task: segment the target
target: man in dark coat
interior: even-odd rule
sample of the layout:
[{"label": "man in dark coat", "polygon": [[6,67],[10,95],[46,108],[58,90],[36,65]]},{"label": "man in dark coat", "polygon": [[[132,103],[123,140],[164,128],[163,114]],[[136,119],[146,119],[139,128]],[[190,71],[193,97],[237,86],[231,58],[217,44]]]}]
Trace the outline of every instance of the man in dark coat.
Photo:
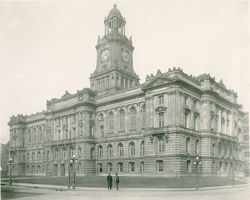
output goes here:
[{"label": "man in dark coat", "polygon": [[117,173],[116,174],[115,181],[116,185],[116,189],[119,190],[119,177]]},{"label": "man in dark coat", "polygon": [[107,177],[107,181],[108,189],[111,190],[112,188],[112,175],[111,177],[110,172]]}]

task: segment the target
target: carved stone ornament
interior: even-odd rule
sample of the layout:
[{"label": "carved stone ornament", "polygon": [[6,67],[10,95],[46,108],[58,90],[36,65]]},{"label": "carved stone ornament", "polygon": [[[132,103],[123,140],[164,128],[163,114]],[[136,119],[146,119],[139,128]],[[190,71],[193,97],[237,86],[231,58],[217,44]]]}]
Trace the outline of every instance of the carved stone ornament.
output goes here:
[{"label": "carved stone ornament", "polygon": [[157,76],[154,78],[145,85],[142,89],[143,90],[147,90],[155,87],[162,86],[169,83],[173,82],[175,80],[173,80],[169,78],[160,76]]},{"label": "carved stone ornament", "polygon": [[160,106],[155,109],[155,111],[159,113],[161,112],[165,112],[167,108],[168,107]]}]

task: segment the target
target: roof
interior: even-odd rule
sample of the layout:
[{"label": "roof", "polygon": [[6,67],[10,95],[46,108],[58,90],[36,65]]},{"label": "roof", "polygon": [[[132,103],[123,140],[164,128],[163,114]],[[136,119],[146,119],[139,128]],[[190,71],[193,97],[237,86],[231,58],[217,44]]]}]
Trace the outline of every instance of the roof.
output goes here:
[{"label": "roof", "polygon": [[107,15],[107,20],[111,19],[115,17],[120,18],[118,19],[123,19],[123,18],[119,9],[117,9],[116,3],[113,8],[114,9],[111,9],[108,16]]}]

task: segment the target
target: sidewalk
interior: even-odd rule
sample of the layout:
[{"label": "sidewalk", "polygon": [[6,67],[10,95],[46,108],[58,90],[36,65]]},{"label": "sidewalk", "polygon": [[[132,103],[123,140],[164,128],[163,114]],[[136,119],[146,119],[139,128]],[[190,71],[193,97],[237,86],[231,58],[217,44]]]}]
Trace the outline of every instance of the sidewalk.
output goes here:
[{"label": "sidewalk", "polygon": [[[12,186],[19,187],[39,188],[42,189],[49,189],[62,191],[66,191],[68,190],[68,186],[52,185],[38,184],[18,183],[13,183]],[[197,189],[193,188],[120,188],[120,190],[127,191],[194,191]],[[214,190],[221,189],[240,188],[249,188],[249,184],[239,184],[241,185],[230,186],[226,186],[206,187],[200,187],[199,190]],[[105,187],[76,187],[76,191],[105,191],[108,189]],[[5,186],[9,186],[7,181],[5,185]],[[71,187],[71,191],[74,191],[72,188],[72,185]]]}]

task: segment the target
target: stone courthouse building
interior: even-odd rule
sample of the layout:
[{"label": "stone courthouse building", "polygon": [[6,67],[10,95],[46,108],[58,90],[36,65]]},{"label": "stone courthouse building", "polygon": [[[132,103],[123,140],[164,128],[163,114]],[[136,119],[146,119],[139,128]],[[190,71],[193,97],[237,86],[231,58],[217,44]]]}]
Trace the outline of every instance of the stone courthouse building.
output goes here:
[{"label": "stone courthouse building", "polygon": [[62,97],[49,100],[45,111],[30,115],[19,115],[10,117],[10,155],[14,160],[13,175],[23,175],[65,176],[73,169],[70,160],[74,153],[77,157],[78,161],[74,167],[78,175],[105,175],[109,172],[124,175],[135,175],[186,176],[190,176],[196,174],[196,166],[194,162],[197,155],[202,161],[198,168],[202,176],[227,175],[243,172],[246,166],[242,154],[241,144],[238,137],[242,132],[244,113],[241,106],[237,102],[237,94],[233,91],[226,88],[222,81],[218,82],[208,74],[203,74],[196,77],[186,74],[179,68],[170,69],[163,74],[159,69],[155,75],[148,75],[144,83],[140,84],[139,79],[133,68],[133,48],[132,40],[125,35],[126,20],[115,6],[104,19],[105,33],[103,37],[99,37],[96,47],[97,53],[97,60],[96,67],[90,77],[90,88],[85,88],[71,95],[67,90]]}]

